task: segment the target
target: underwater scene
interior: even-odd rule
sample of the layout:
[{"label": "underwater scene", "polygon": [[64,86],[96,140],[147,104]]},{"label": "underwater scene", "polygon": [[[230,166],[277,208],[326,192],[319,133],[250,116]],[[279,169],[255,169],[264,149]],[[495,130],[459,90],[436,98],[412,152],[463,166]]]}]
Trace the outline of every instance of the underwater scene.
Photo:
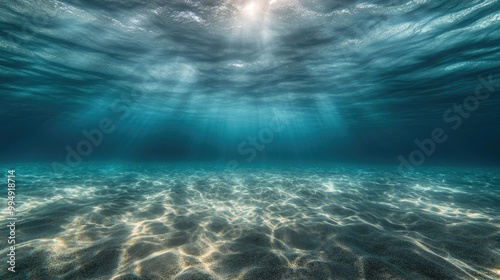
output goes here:
[{"label": "underwater scene", "polygon": [[114,279],[238,280],[377,279],[500,279],[500,2],[496,0],[199,0],[16,0],[0,2],[0,170],[2,181],[1,203],[0,279]]}]

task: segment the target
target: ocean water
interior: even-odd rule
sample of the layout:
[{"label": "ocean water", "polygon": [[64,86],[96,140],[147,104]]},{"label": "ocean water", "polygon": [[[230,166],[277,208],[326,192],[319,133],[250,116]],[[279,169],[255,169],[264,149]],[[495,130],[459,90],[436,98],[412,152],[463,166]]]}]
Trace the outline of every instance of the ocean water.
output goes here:
[{"label": "ocean water", "polygon": [[498,274],[498,251],[500,212],[499,168],[425,168],[410,176],[402,176],[389,167],[333,166],[281,166],[244,168],[224,175],[223,166],[183,164],[90,165],[77,169],[69,176],[54,176],[51,168],[41,164],[19,165],[16,172],[26,174],[19,182],[24,187],[17,198],[19,213],[18,234],[20,242],[17,252],[21,269],[17,272],[19,279],[140,279],[201,279],[494,279]]},{"label": "ocean water", "polygon": [[[120,0],[84,1],[78,0],[0,1],[0,175],[5,179],[2,185],[0,254],[0,279],[459,279],[500,279],[500,63],[500,2],[496,0],[387,0],[346,1],[308,0]],[[8,211],[9,203],[16,208],[15,214]],[[15,230],[8,229],[15,220]]]}]

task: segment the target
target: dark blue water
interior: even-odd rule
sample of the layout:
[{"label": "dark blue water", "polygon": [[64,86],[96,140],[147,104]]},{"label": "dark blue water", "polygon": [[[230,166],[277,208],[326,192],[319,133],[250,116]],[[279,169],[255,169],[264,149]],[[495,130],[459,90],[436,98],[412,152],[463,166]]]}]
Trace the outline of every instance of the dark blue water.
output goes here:
[{"label": "dark blue water", "polygon": [[[499,229],[500,182],[498,178],[500,159],[500,2],[495,0],[450,1],[346,1],[306,0],[114,1],[17,1],[0,2],[0,172],[15,169],[18,175],[18,274],[0,268],[0,276],[15,279],[269,279],[494,279],[500,277]],[[1,245],[1,255],[7,254],[7,243]],[[6,195],[0,201],[7,206]]]},{"label": "dark blue water", "polygon": [[[240,155],[238,145],[268,128],[275,118],[285,122],[286,129],[266,138],[269,143],[256,154],[256,160],[304,160],[383,161],[397,164],[399,155],[406,157],[416,148],[414,141],[429,138],[434,128],[442,128],[448,137],[425,162],[486,164],[499,162],[499,54],[498,1],[366,1],[277,0],[273,1],[48,1],[41,3],[30,1],[11,1],[2,4],[1,30],[1,127],[7,137],[1,138],[0,153],[10,159],[55,160],[63,164],[67,146],[75,148],[84,137],[82,130],[99,128],[100,119],[109,118],[116,127],[86,159],[116,158],[135,160],[246,160],[250,154]],[[242,150],[257,149],[249,144],[244,144]],[[464,106],[464,101],[469,108],[455,109],[453,105]],[[483,99],[475,97],[477,88]]]}]

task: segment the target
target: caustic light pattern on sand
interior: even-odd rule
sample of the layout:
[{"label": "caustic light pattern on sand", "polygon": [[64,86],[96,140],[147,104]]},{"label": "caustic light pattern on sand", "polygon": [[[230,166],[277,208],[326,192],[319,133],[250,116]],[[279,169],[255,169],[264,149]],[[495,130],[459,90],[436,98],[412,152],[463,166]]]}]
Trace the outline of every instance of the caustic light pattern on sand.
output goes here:
[{"label": "caustic light pattern on sand", "polygon": [[[389,279],[491,279],[497,277],[500,263],[498,247],[500,216],[500,182],[498,169],[426,168],[415,174],[402,176],[390,169],[322,166],[317,167],[241,168],[230,174],[221,173],[223,167],[181,165],[85,166],[75,170],[72,176],[54,175],[49,166],[27,165],[18,168],[17,173],[24,173],[23,192],[19,196],[18,261],[22,266],[17,277],[75,279],[85,277],[95,279],[161,279],[352,279],[380,277]],[[8,253],[2,248],[1,255]]]}]

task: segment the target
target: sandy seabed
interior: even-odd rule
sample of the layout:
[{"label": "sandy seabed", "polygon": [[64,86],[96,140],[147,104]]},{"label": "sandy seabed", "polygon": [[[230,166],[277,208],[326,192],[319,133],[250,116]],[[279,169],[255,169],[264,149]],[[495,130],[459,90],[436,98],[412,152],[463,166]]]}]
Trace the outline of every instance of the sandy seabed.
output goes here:
[{"label": "sandy seabed", "polygon": [[[0,273],[0,279],[301,279],[498,279],[500,275],[500,169],[424,168],[415,173],[400,175],[395,168],[383,167],[332,166],[246,167],[229,173],[218,167],[181,165],[93,165],[74,169],[71,173],[57,174],[51,171],[50,166],[25,164],[16,168],[18,178],[16,198],[18,205],[16,273],[7,273],[6,266]],[[8,248],[5,244],[0,252],[5,257]],[[1,197],[1,203],[6,205],[6,197]]]}]

